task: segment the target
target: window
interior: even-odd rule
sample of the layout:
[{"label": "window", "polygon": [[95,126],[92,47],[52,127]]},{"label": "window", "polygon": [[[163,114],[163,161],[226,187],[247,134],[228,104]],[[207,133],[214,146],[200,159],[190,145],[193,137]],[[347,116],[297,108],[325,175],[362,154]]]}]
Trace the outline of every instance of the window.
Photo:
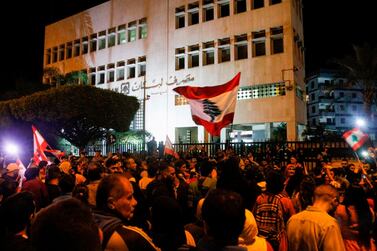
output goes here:
[{"label": "window", "polygon": [[136,35],[137,32],[136,27],[136,21],[132,22],[131,21],[128,25],[128,42],[132,42],[136,40],[137,36]]},{"label": "window", "polygon": [[109,83],[114,82],[115,78],[115,73],[114,68],[115,70],[115,65],[113,64],[108,64],[107,67],[107,83]]},{"label": "window", "polygon": [[104,84],[105,82],[105,66],[99,66],[97,70],[97,84]]},{"label": "window", "polygon": [[312,119],[312,125],[316,125],[316,119],[314,119],[316,118]]},{"label": "window", "polygon": [[92,34],[90,37],[90,52],[93,52],[97,50],[97,34]]},{"label": "window", "polygon": [[51,64],[51,49],[47,49],[46,52],[46,65]]},{"label": "window", "polygon": [[73,46],[72,42],[68,42],[66,46],[66,59],[68,59],[72,57],[72,49],[73,51],[72,46]]},{"label": "window", "polygon": [[145,18],[139,20],[138,28],[139,32],[139,39],[143,39],[147,37],[147,19]]},{"label": "window", "polygon": [[100,33],[99,31],[98,44],[98,50],[100,50],[106,48],[106,31],[101,31]]},{"label": "window", "polygon": [[53,63],[57,62],[58,58],[58,47],[53,47],[52,54],[52,63]]},{"label": "window", "polygon": [[235,60],[247,59],[248,57],[248,47],[247,34],[241,34],[243,35],[235,36]]},{"label": "window", "polygon": [[188,47],[188,68],[198,67],[199,65],[199,45],[193,45]]},{"label": "window", "polygon": [[108,42],[108,47],[111,47],[115,45],[116,39],[116,29],[114,28],[112,28],[108,30],[108,39],[107,44]]},{"label": "window", "polygon": [[214,7],[213,0],[203,0],[202,12],[203,18],[203,22],[209,21],[214,19]]},{"label": "window", "polygon": [[314,81],[311,81],[310,84],[311,89],[314,89],[315,85]]},{"label": "window", "polygon": [[210,41],[210,42],[203,43],[203,65],[207,65],[214,64],[214,51],[215,53],[214,45],[214,41]]},{"label": "window", "polygon": [[87,54],[88,52],[88,37],[84,37],[83,39],[82,37],[82,50],[81,48],[82,54]]},{"label": "window", "polygon": [[340,105],[340,111],[344,111],[345,110],[345,106],[344,105]]},{"label": "window", "polygon": [[185,68],[185,48],[183,47],[181,48],[177,48],[175,51],[175,68],[176,70],[180,70]]},{"label": "window", "polygon": [[314,106],[311,107],[311,112],[314,113],[316,112],[316,107]]},{"label": "window", "polygon": [[285,83],[283,82],[276,82],[278,83],[259,84],[251,86],[248,86],[240,87],[238,92],[237,95],[237,100],[256,99],[271,97],[281,96],[285,96],[286,94]]},{"label": "window", "polygon": [[80,39],[78,39],[74,41],[74,57],[79,56],[80,54],[80,49],[81,45],[80,43]]},{"label": "window", "polygon": [[96,68],[90,68],[89,71],[89,84],[91,85],[95,85],[96,83]]},{"label": "window", "polygon": [[352,111],[355,111],[353,112],[357,111],[357,109],[356,105],[352,105]]},{"label": "window", "polygon": [[127,79],[135,78],[135,59],[130,59],[128,60],[127,61]]},{"label": "window", "polygon": [[313,92],[310,96],[310,98],[312,102],[315,101],[315,94]]},{"label": "window", "polygon": [[271,44],[271,54],[282,53],[284,52],[283,37],[283,28],[282,26],[278,26],[280,27],[271,28],[270,32]]},{"label": "window", "polygon": [[264,6],[264,0],[252,0],[252,9],[254,9],[263,8]]},{"label": "window", "polygon": [[126,25],[120,25],[119,27],[118,25],[118,29],[117,34],[118,32],[117,41],[118,45],[121,44],[122,44],[126,43],[127,39],[126,41]]},{"label": "window", "polygon": [[144,56],[138,58],[138,75],[139,77],[147,75],[146,74],[146,57]]},{"label": "window", "polygon": [[220,18],[225,17],[230,15],[230,5],[229,0],[219,0],[217,1],[218,7],[218,18]]},{"label": "window", "polygon": [[225,38],[223,39],[219,39],[218,42],[218,62],[221,63],[230,61],[230,38]]},{"label": "window", "polygon": [[197,2],[193,3],[188,5],[188,25],[194,25],[199,23],[199,3]]},{"label": "window", "polygon": [[344,97],[344,92],[340,92],[339,95],[339,97]]},{"label": "window", "polygon": [[247,8],[246,5],[246,0],[235,0],[234,3],[234,13],[236,14],[244,12],[246,12]]},{"label": "window", "polygon": [[270,5],[272,5],[277,4],[282,2],[282,0],[270,0]]},{"label": "window", "polygon": [[253,55],[254,57],[266,55],[265,40],[265,32],[263,29],[262,31],[252,32],[252,37],[253,51]]},{"label": "window", "polygon": [[185,27],[185,8],[186,7],[182,6],[178,8],[177,7],[175,12],[176,20],[176,29],[182,28]]},{"label": "window", "polygon": [[116,76],[117,81],[124,80],[125,74],[125,62],[123,61],[121,61],[117,63]]},{"label": "window", "polygon": [[352,93],[352,97],[354,100],[357,96],[357,94],[356,93]]},{"label": "window", "polygon": [[63,44],[59,46],[59,61],[63,61],[65,59],[64,55],[65,57],[65,44]]},{"label": "window", "polygon": [[340,120],[341,124],[345,124],[346,120],[345,122],[345,118],[341,118]]}]

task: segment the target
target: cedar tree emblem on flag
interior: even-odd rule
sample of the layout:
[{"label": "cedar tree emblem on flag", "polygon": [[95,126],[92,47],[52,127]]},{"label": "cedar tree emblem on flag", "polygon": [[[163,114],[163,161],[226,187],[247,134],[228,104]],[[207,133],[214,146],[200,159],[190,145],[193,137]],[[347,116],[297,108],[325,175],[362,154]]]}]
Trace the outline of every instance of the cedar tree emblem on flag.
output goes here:
[{"label": "cedar tree emblem on flag", "polygon": [[233,79],[226,83],[218,86],[195,87],[187,86],[174,88],[174,91],[185,97],[190,105],[191,109],[192,118],[195,123],[203,126],[212,135],[219,136],[221,129],[233,122],[240,77],[240,72]]},{"label": "cedar tree emblem on flag", "polygon": [[354,151],[355,151],[361,147],[367,140],[368,139],[368,135],[364,133],[358,128],[354,128],[354,129],[348,131],[343,134],[343,137],[353,150]]}]

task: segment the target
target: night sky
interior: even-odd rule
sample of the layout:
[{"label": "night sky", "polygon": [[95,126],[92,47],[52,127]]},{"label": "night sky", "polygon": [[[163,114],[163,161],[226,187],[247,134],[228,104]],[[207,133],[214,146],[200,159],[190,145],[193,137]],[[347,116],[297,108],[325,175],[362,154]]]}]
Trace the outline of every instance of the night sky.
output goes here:
[{"label": "night sky", "polygon": [[[3,7],[1,37],[0,41],[2,50],[3,63],[0,69],[1,76],[0,85],[0,90],[11,89],[16,80],[34,81],[38,82],[41,78],[43,54],[44,32],[44,26],[106,1],[102,0],[68,0],[54,1],[40,0],[34,1],[22,0],[20,1],[12,1]],[[329,59],[342,57],[352,52],[352,44],[362,45],[365,41],[376,46],[376,28],[371,24],[375,23],[372,2],[374,1],[357,1],[331,0],[303,0],[304,10],[304,26],[306,61],[307,74],[321,67],[326,67]]]}]

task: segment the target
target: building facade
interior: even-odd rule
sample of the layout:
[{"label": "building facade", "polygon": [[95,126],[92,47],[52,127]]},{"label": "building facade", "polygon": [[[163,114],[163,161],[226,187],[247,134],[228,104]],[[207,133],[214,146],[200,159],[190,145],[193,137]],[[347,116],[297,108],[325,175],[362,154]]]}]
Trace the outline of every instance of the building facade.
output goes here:
[{"label": "building facade", "polygon": [[[357,120],[364,118],[364,106],[362,89],[359,87],[350,85],[349,81],[345,77],[341,77],[337,71],[325,69],[321,69],[318,73],[314,74],[307,78],[307,93],[308,101],[307,105],[308,111],[308,126],[315,127],[319,125],[324,126],[324,129],[336,132],[341,134],[357,125]],[[372,140],[375,140],[375,134],[377,127],[372,124],[366,126],[363,130],[367,130]],[[376,111],[375,107],[373,106],[371,111]],[[373,115],[376,117],[377,113]]]},{"label": "building facade", "polygon": [[306,106],[304,100],[304,67],[302,13],[301,0],[137,0],[112,0],[52,24],[45,27],[45,44],[44,67],[55,67],[65,74],[81,71],[89,75],[89,83],[99,88],[105,88],[128,95],[136,96],[140,101],[141,107],[130,127],[134,129],[145,129],[153,134],[158,141],[164,140],[167,135],[176,142],[206,142],[210,139],[203,127],[192,122],[190,108],[185,99],[173,91],[175,87],[184,85],[199,86],[212,86],[225,83],[241,71],[241,77],[234,121],[232,125],[222,130],[221,141],[232,140],[254,141],[270,139],[278,126],[286,126],[288,140],[298,140],[306,122]]}]

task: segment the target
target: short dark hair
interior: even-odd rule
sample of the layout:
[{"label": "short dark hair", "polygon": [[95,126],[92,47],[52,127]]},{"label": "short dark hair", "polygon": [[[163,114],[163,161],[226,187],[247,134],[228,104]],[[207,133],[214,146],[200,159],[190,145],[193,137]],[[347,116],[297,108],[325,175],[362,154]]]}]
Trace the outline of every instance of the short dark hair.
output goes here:
[{"label": "short dark hair", "polygon": [[245,210],[242,198],[238,193],[220,189],[213,189],[205,199],[203,204],[202,213],[203,219],[208,226],[208,234],[215,239],[216,242],[222,246],[229,245],[237,245],[239,236],[242,232],[245,220]]},{"label": "short dark hair", "polygon": [[26,169],[24,176],[25,176],[26,180],[30,180],[34,179],[39,176],[39,168],[33,167],[29,167],[31,168]]},{"label": "short dark hair", "polygon": [[35,212],[35,206],[32,194],[29,192],[24,191],[19,193],[14,194],[6,199],[1,206],[0,215],[1,221],[4,226],[10,233],[14,234],[18,233],[24,229],[30,222],[30,216]]},{"label": "short dark hair", "polygon": [[95,222],[92,214],[88,207],[78,200],[74,198],[71,198],[52,204],[46,208],[42,209],[37,215],[31,230],[31,239],[35,249],[41,251],[54,250],[61,251],[70,250],[74,251],[89,250],[97,251],[101,250],[99,231],[98,227]]},{"label": "short dark hair", "polygon": [[48,164],[48,162],[44,160],[43,160],[39,162],[38,167],[40,169],[46,167]]},{"label": "short dark hair", "polygon": [[75,181],[75,176],[70,174],[63,174],[60,179],[58,185],[61,190],[62,194],[64,194],[72,192],[74,188],[76,180]]},{"label": "short dark hair", "polygon": [[120,174],[112,174],[103,178],[98,186],[96,196],[96,204],[97,208],[103,210],[107,211],[108,209],[107,205],[108,199],[108,198],[112,196],[116,199],[120,198],[123,194],[124,192],[123,187],[121,181],[125,179],[125,180],[129,181],[128,180],[124,175]]},{"label": "short dark hair", "polygon": [[87,177],[89,180],[90,181],[100,180],[101,178],[101,167],[99,163],[97,162],[91,162],[88,164],[87,173]]}]

